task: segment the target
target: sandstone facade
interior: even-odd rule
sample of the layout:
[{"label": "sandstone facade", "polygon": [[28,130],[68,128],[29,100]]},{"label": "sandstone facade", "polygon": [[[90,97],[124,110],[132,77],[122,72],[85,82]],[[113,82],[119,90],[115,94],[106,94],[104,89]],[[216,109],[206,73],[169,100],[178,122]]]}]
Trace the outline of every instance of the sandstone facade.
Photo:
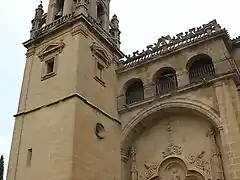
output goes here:
[{"label": "sandstone facade", "polygon": [[50,0],[48,12],[44,14],[41,3],[37,8],[32,24],[30,39],[23,43],[27,50],[27,58],[18,111],[16,115],[8,172],[7,180],[53,179],[64,180],[86,179],[113,180],[156,180],[160,179],[171,180],[240,180],[240,142],[239,129],[240,125],[239,72],[240,58],[239,38],[231,39],[228,34],[226,29],[222,28],[215,20],[196,28],[191,29],[184,33],[179,33],[175,37],[163,36],[153,45],[149,45],[141,52],[137,51],[127,57],[120,50],[120,37],[119,22],[115,14],[109,21],[109,0]]}]

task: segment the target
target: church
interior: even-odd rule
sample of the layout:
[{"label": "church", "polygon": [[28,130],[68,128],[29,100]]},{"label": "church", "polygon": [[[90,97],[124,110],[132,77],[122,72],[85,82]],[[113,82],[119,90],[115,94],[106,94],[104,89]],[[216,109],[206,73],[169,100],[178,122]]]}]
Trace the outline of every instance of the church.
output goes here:
[{"label": "church", "polygon": [[204,24],[185,31],[173,36],[168,35],[162,36],[143,50],[136,51],[130,55],[126,55],[121,50],[121,33],[117,16],[109,17],[110,0],[50,0],[47,12],[44,12],[42,3],[36,8],[29,39],[22,44],[27,49],[26,62],[18,108],[16,115],[7,175],[7,180],[162,180],[240,180],[240,70],[240,38],[230,38],[228,31],[215,20],[210,20]]}]

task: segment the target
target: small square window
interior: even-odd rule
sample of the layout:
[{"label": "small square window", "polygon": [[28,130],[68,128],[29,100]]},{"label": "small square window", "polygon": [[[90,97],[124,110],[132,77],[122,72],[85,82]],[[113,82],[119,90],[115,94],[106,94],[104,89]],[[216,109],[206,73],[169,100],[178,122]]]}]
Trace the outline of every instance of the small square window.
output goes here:
[{"label": "small square window", "polygon": [[49,78],[55,75],[56,75],[56,58],[54,57],[51,58],[44,61],[42,61],[42,80],[48,79]]}]

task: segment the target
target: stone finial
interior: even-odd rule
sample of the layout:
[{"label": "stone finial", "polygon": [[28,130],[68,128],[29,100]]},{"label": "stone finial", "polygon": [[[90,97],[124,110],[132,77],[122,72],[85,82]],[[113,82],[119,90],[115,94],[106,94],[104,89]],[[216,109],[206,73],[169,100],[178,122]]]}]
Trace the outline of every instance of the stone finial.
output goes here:
[{"label": "stone finial", "polygon": [[40,3],[36,9],[35,12],[35,16],[33,20],[30,22],[32,23],[31,36],[30,38],[33,38],[35,35],[36,30],[40,29],[42,26],[44,22],[43,17],[44,12],[42,2],[41,0]]},{"label": "stone finial", "polygon": [[119,21],[116,15],[114,14],[111,20],[111,27],[110,32],[113,38],[114,39],[115,39],[117,43],[117,47],[120,47],[120,35],[121,33],[119,29]]}]

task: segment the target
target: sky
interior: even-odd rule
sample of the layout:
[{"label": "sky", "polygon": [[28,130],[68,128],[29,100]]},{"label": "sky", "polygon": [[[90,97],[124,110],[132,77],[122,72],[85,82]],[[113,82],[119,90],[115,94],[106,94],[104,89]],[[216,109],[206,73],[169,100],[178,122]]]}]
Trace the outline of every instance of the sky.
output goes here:
[{"label": "sky", "polygon": [[[240,12],[239,10],[240,4],[239,0],[165,0],[111,0],[111,4],[110,15],[116,14],[119,17],[121,34],[121,49],[126,55],[137,50],[140,51],[150,44],[154,44],[159,37],[167,35],[173,36],[183,31],[184,32],[193,27],[197,27],[214,19],[216,19],[221,26],[226,28],[232,38],[240,35],[240,22],[239,24]],[[0,122],[0,154],[4,154],[5,158],[5,173],[7,170],[7,166],[11,144],[14,121],[13,115],[16,114],[22,82],[25,63],[25,56],[26,50],[21,43],[28,40],[31,26],[31,21],[34,17],[35,9],[39,3],[39,0],[11,0],[6,1],[0,0],[0,15],[1,19],[0,38],[0,90],[0,111],[1,115]],[[44,9],[46,10],[48,5],[48,0],[43,0]]]}]

